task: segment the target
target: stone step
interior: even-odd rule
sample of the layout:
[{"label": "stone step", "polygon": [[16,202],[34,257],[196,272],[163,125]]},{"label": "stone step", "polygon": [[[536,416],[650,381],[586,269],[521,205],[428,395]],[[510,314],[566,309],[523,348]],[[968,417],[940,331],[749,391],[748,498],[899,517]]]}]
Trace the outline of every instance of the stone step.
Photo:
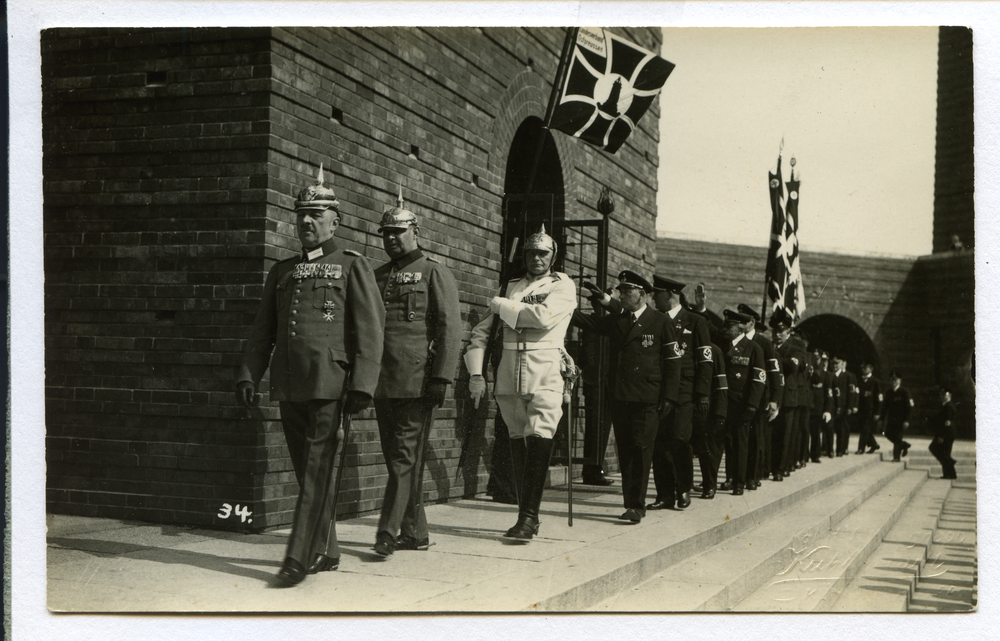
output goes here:
[{"label": "stone step", "polygon": [[[765,581],[795,563],[795,551],[809,549],[813,541],[841,521],[878,491],[904,472],[903,467],[880,464],[875,460],[875,465],[867,465],[837,483],[825,483],[821,491],[798,503],[785,505],[781,511],[766,518],[758,518],[752,527],[687,556],[660,570],[649,580],[621,592],[592,608],[596,611],[645,611],[649,612],[718,611],[729,610]],[[823,466],[809,466],[808,471]]]},{"label": "stone step", "polygon": [[793,561],[783,570],[735,606],[733,611],[752,612],[817,612],[830,611],[846,587],[899,518],[913,497],[927,479],[926,474],[916,471],[906,470],[894,478],[839,522],[831,525],[830,529],[813,538],[803,547],[796,546]]},{"label": "stone step", "polygon": [[922,485],[887,535],[861,568],[831,608],[832,612],[907,612],[909,602],[925,564],[945,498],[950,490],[950,484],[946,481],[930,479]]},{"label": "stone step", "polygon": [[963,612],[977,609],[978,571],[977,499],[975,486],[952,484],[944,500],[928,553],[928,557],[909,604],[909,612]]},{"label": "stone step", "polygon": [[[606,489],[574,485],[574,519],[581,527],[569,527],[566,517],[566,487],[547,490],[541,507],[542,521],[540,532],[528,545],[504,545],[494,553],[502,553],[510,568],[501,567],[480,577],[454,577],[455,587],[413,602],[407,611],[583,611],[639,584],[667,568],[774,517],[785,509],[839,486],[856,475],[881,470],[881,474],[898,473],[903,468],[881,464],[876,457],[857,457],[828,464],[807,466],[781,483],[768,482],[767,488],[737,496],[721,492],[712,500],[693,499],[692,506],[685,510],[650,511],[640,524],[629,524],[616,518],[623,512],[620,482]],[[445,540],[441,533],[431,532],[440,544],[459,545],[463,537],[480,538],[485,530],[496,528],[491,517],[489,527],[470,528],[467,515],[456,515],[453,524],[442,510],[435,515],[437,527],[457,535],[453,540]],[[469,548],[471,553],[480,553],[481,545]]]}]

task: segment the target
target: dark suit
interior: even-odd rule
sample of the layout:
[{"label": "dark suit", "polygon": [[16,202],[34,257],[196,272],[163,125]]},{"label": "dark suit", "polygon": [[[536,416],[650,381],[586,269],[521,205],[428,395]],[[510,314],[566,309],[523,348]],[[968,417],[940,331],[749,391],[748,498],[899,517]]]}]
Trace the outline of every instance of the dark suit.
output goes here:
[{"label": "dark suit", "polygon": [[338,248],[335,238],[321,244],[322,255],[309,261],[305,255],[276,263],[269,271],[263,294],[236,380],[258,385],[270,361],[270,400],[278,401],[289,452],[301,490],[285,555],[307,568],[317,554],[339,558],[333,515],[332,482],[342,397],[347,390],[373,395],[378,381],[383,345],[384,310],[368,260],[355,251]]},{"label": "dark suit", "polygon": [[646,494],[658,421],[657,407],[660,402],[677,402],[680,374],[680,350],[669,317],[647,306],[633,325],[630,312],[600,317],[575,311],[572,322],[584,330],[608,336],[612,355],[609,386],[612,403],[612,418],[618,449],[625,507],[644,513]]},{"label": "dark suit", "polygon": [[833,433],[832,426],[832,419],[829,423],[824,420],[824,414],[832,414],[834,410],[834,393],[830,372],[820,368],[822,364],[814,365],[814,369],[810,375],[810,389],[811,393],[810,406],[810,437],[812,441],[811,458],[817,459],[822,455],[832,456]]},{"label": "dark suit", "polygon": [[729,340],[722,347],[726,350],[727,396],[728,404],[726,426],[726,475],[733,483],[734,489],[744,489],[747,479],[747,460],[750,423],[754,416],[747,417],[751,410],[757,411],[766,383],[765,364],[763,350],[753,341],[743,335],[735,345]]},{"label": "dark suit", "polygon": [[772,434],[772,449],[771,472],[775,475],[780,475],[793,469],[799,454],[799,449],[802,438],[799,432],[800,392],[801,377],[799,368],[805,368],[805,362],[808,357],[801,349],[787,341],[777,348],[785,386],[781,402],[781,410]]},{"label": "dark suit", "polygon": [[906,427],[903,423],[908,423],[914,403],[910,394],[906,388],[901,386],[894,391],[890,386],[884,394],[885,430],[885,435],[893,444],[893,459],[899,459],[903,449],[906,449],[909,445],[903,438]]},{"label": "dark suit", "polygon": [[374,271],[386,312],[383,359],[375,400],[381,446],[388,471],[388,478],[378,528],[394,536],[401,534],[419,540],[428,538],[427,523],[421,498],[423,490],[422,473],[428,432],[431,427],[433,406],[422,397],[431,380],[453,384],[461,345],[462,320],[457,287],[453,275],[437,258],[424,256],[419,248],[394,261],[387,262]]}]

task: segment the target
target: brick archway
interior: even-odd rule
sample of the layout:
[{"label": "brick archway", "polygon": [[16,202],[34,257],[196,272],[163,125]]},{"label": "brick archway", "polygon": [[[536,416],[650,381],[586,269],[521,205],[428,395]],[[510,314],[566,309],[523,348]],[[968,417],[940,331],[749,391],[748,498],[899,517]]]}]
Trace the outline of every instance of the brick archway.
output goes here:
[{"label": "brick archway", "polygon": [[834,355],[840,355],[847,359],[848,370],[860,377],[860,366],[863,361],[870,361],[874,366],[874,375],[882,379],[880,358],[873,342],[864,329],[854,321],[846,317],[834,314],[820,314],[805,319],[798,325],[806,334],[809,340],[809,352],[818,349]]}]

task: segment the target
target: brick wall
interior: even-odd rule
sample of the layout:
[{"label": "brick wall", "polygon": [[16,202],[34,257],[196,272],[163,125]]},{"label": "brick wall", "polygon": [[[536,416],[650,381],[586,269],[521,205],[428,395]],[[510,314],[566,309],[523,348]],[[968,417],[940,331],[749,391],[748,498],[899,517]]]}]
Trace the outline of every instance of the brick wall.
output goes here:
[{"label": "brick wall", "polygon": [[[234,528],[266,528],[288,522],[297,491],[274,406],[266,401],[249,416],[233,402],[232,378],[269,266],[297,251],[291,206],[298,189],[312,181],[320,162],[345,207],[339,236],[378,264],[384,255],[374,229],[384,206],[394,201],[398,185],[422,219],[422,245],[456,272],[465,320],[474,324],[496,286],[504,174],[513,133],[526,117],[542,117],[565,31],[557,29],[261,29],[57,29],[42,34],[43,55],[47,502],[51,511]],[[591,218],[603,184],[621,194],[612,224],[612,271],[624,264],[653,266],[658,104],[616,157],[555,133],[567,217]],[[475,411],[463,399],[447,401],[431,434],[425,499],[432,502],[485,491],[494,407]],[[340,513],[345,516],[377,511],[386,478],[371,410],[356,420]],[[658,50],[659,29],[621,30],[622,35]],[[250,508],[253,522],[217,516],[224,503]]]}]

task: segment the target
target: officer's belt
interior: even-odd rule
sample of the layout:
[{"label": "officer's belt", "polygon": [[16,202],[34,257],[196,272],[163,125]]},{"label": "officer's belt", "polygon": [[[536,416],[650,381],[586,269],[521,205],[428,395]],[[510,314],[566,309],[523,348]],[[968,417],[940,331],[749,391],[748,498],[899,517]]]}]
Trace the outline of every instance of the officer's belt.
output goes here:
[{"label": "officer's belt", "polygon": [[563,346],[561,344],[557,344],[553,341],[521,342],[522,341],[514,342],[503,341],[503,350],[521,351],[525,351],[551,349],[558,349]]}]

